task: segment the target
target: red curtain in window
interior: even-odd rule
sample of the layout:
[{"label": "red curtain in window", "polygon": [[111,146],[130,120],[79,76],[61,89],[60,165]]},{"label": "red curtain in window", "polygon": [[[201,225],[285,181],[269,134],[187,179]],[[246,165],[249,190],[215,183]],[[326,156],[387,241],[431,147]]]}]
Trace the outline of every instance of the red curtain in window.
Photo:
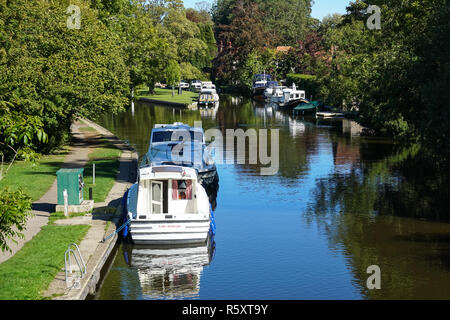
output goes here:
[{"label": "red curtain in window", "polygon": [[186,181],[187,185],[186,194],[186,199],[191,200],[192,200],[192,180],[188,180]]},{"label": "red curtain in window", "polygon": [[172,180],[172,200],[178,200],[178,181],[176,180]]}]

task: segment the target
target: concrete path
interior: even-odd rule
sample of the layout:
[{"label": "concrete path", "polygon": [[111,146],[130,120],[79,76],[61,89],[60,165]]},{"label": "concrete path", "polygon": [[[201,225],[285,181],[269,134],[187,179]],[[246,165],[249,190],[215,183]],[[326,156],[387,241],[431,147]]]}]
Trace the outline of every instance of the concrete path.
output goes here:
[{"label": "concrete path", "polygon": [[[87,275],[79,282],[78,286],[66,287],[64,267],[45,291],[44,296],[62,300],[76,300],[85,299],[89,293],[94,294],[97,284],[100,279],[100,273],[116,243],[117,235],[102,243],[105,237],[115,232],[121,211],[121,200],[125,192],[136,180],[138,161],[138,154],[125,142],[120,140],[107,130],[88,120],[83,119],[71,126],[73,138],[69,152],[62,167],[67,168],[84,167],[88,160],[88,154],[99,145],[104,143],[105,138],[122,151],[119,169],[115,182],[104,203],[96,203],[94,213],[89,215],[56,221],[55,225],[89,225],[90,229],[85,237],[81,242],[79,246],[81,254],[87,266]],[[45,195],[38,201],[33,204],[34,217],[29,219],[24,234],[26,239],[20,240],[17,244],[11,243],[12,253],[0,254],[0,263],[6,261],[22,248],[25,243],[30,240],[40,231],[43,226],[47,225],[50,214],[54,212],[57,202],[57,183],[56,178],[54,183]],[[98,132],[81,132],[79,128],[88,126],[94,129]]]},{"label": "concrete path", "polygon": [[[7,241],[9,246],[13,252],[0,252],[0,264],[13,256],[23,247],[25,243],[32,239],[41,230],[42,226],[47,225],[50,214],[54,212],[57,202],[57,188],[56,173],[55,175],[55,180],[48,192],[39,200],[33,204],[33,215],[27,222],[24,233],[24,239],[18,239],[16,244],[12,240]],[[71,130],[73,138],[70,146],[70,150],[62,166],[64,168],[69,168],[84,167],[84,166],[88,160],[88,155],[98,142],[96,136],[91,133],[80,132],[79,128],[86,125],[79,122],[72,125]]]},{"label": "concrete path", "polygon": [[94,214],[75,218],[56,221],[55,224],[60,225],[90,225],[91,227],[84,239],[81,242],[79,246],[81,254],[87,265],[87,273],[85,277],[79,281],[78,286],[71,286],[67,287],[65,280],[65,271],[64,269],[58,274],[43,296],[50,297],[56,300],[81,300],[86,298],[90,294],[94,294],[98,283],[100,279],[100,273],[116,243],[117,234],[104,243],[101,242],[105,237],[115,232],[122,208],[121,201],[125,192],[136,180],[138,155],[127,143],[120,140],[111,133],[102,127],[90,121],[83,119],[82,121],[87,125],[97,130],[102,136],[107,139],[118,148],[122,150],[119,169],[115,183],[109,193],[105,202],[95,204]]}]

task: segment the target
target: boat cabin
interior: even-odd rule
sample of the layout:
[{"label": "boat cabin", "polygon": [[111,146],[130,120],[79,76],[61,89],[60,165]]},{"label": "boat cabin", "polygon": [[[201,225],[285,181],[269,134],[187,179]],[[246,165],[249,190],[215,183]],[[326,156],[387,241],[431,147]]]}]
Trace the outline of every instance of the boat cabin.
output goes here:
[{"label": "boat cabin", "polygon": [[289,102],[298,100],[303,99],[305,99],[306,95],[305,91],[303,90],[297,90],[296,86],[294,83],[291,88],[284,89],[283,92],[284,103],[288,103]]},{"label": "boat cabin", "polygon": [[204,133],[203,128],[191,127],[182,123],[174,123],[173,125],[169,125],[157,124],[152,131],[150,140],[150,144],[149,153],[153,145],[158,144],[166,144],[172,142],[176,142],[180,140],[180,137],[189,134],[191,138],[191,140],[200,143],[205,143]]},{"label": "boat cabin", "polygon": [[267,82],[272,80],[272,76],[268,74],[255,74],[253,78],[253,83],[260,82]]},{"label": "boat cabin", "polygon": [[214,89],[215,91],[216,87],[212,82],[208,81],[209,82],[202,82],[202,90],[205,89]]},{"label": "boat cabin", "polygon": [[158,215],[170,215],[174,216],[181,215],[189,215],[198,214],[200,208],[197,205],[197,179],[195,170],[187,168],[172,166],[162,166],[160,167],[149,167],[140,169],[139,190],[135,218],[139,220],[147,220]]},{"label": "boat cabin", "polygon": [[199,96],[199,101],[202,102],[206,102],[204,101],[211,102],[217,101],[216,96],[217,92],[213,89],[205,89],[203,90],[202,90]]},{"label": "boat cabin", "polygon": [[284,93],[285,97],[285,101],[290,101],[294,100],[305,99],[305,92],[300,90],[292,91],[294,90],[286,90]]}]

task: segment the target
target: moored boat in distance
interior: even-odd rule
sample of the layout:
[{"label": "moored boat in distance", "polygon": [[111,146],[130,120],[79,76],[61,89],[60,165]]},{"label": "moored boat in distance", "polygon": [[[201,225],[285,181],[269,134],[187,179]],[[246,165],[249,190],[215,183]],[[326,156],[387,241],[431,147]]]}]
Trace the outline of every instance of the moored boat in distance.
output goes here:
[{"label": "moored boat in distance", "polygon": [[178,166],[150,166],[139,169],[138,182],[129,189],[127,197],[127,206],[129,225],[129,233],[134,244],[179,244],[202,243],[206,242],[208,237],[215,233],[215,227],[214,216],[205,190],[198,181],[195,169]]},{"label": "moored boat in distance", "polygon": [[283,90],[288,88],[285,86],[276,86],[271,89],[267,90],[266,88],[265,98],[266,96],[266,102],[271,103],[276,103],[276,104],[280,103],[282,98],[283,98]]},{"label": "moored boat in distance", "polygon": [[219,96],[216,91],[215,89],[211,88],[210,89],[204,88],[206,89],[202,89],[199,95],[198,102],[197,104],[198,108],[215,108],[219,103]]},{"label": "moored boat in distance", "polygon": [[202,81],[198,80],[192,80],[190,86],[192,90],[192,91],[196,92],[200,92],[202,88]]},{"label": "moored boat in distance", "polygon": [[190,87],[189,83],[187,81],[183,80],[181,80],[178,86],[183,90],[188,90]]},{"label": "moored boat in distance", "polygon": [[272,76],[264,73],[265,74],[258,74],[254,75],[252,86],[252,93],[254,98],[258,98],[263,99],[264,97],[264,93],[266,89],[267,85],[268,82],[272,80]]},{"label": "moored boat in distance", "polygon": [[315,114],[318,110],[320,103],[316,101],[312,102],[306,103],[301,103],[296,106],[293,110],[295,114],[303,114],[301,115]]},{"label": "moored boat in distance", "polygon": [[291,88],[289,88],[283,89],[283,95],[280,100],[279,102],[279,106],[283,108],[288,108],[292,107],[292,108],[298,105],[302,102],[306,103],[310,102],[306,99],[306,94],[304,90],[299,90],[297,89],[295,84],[293,84]]},{"label": "moored boat in distance", "polygon": [[202,90],[207,89],[212,89],[216,90],[216,85],[215,85],[210,81],[203,81],[202,84],[201,90],[202,88]]},{"label": "moored boat in distance", "polygon": [[277,86],[278,88],[279,86],[277,81],[270,81],[268,82],[267,82],[265,91],[264,92],[264,97],[267,101],[268,100],[275,94]]}]

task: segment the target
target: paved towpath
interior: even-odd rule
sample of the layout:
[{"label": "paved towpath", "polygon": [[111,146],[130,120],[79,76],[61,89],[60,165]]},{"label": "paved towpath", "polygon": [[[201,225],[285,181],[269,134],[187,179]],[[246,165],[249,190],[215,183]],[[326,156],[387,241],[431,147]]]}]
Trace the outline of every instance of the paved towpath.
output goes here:
[{"label": "paved towpath", "polygon": [[88,294],[94,294],[100,278],[101,271],[113,249],[117,239],[117,234],[104,243],[101,241],[107,236],[114,233],[122,209],[121,205],[121,201],[125,192],[136,180],[138,155],[126,142],[120,140],[111,133],[102,127],[88,120],[82,119],[88,126],[95,129],[100,135],[122,151],[120,159],[119,171],[116,177],[116,181],[109,193],[105,202],[95,204],[94,214],[81,217],[77,217],[55,221],[55,225],[90,225],[90,229],[85,237],[81,242],[79,246],[81,254],[86,263],[87,269],[87,273],[85,277],[79,281],[79,286],[68,286],[65,280],[65,273],[64,268],[59,272],[44,294],[44,296],[59,300],[81,300],[86,298]]},{"label": "paved towpath", "polygon": [[[45,195],[40,199],[33,203],[33,216],[27,220],[25,231],[23,231],[24,237],[23,239],[17,239],[17,244],[10,240],[8,242],[9,247],[11,248],[12,252],[0,252],[0,264],[13,256],[23,247],[25,243],[32,239],[40,231],[43,226],[47,225],[50,214],[54,212],[57,202],[57,187],[56,174],[55,176],[55,181]],[[63,168],[71,168],[84,167],[88,160],[88,155],[91,151],[99,142],[95,134],[79,131],[80,127],[85,127],[85,123],[77,122],[71,126],[72,138],[69,153],[66,157],[64,162],[62,165]]]},{"label": "paved towpath", "polygon": [[[125,192],[136,180],[138,156],[134,149],[129,146],[127,142],[121,141],[110,132],[102,127],[86,119],[82,119],[72,125],[71,130],[73,137],[69,152],[62,167],[69,168],[84,167],[88,160],[88,154],[106,139],[122,151],[120,162],[119,171],[116,177],[116,181],[109,193],[105,202],[95,204],[94,214],[55,221],[55,225],[89,225],[90,229],[79,245],[81,254],[87,265],[87,274],[77,287],[68,288],[65,279],[64,267],[57,275],[44,294],[45,297],[64,300],[74,300],[85,299],[89,293],[94,294],[100,277],[100,273],[114,247],[117,239],[117,234],[103,244],[102,239],[116,230],[116,224],[121,211],[121,200]],[[55,176],[55,181],[48,191],[40,200],[33,203],[33,210],[34,216],[27,221],[26,229],[24,232],[25,238],[20,240],[17,244],[9,243],[13,253],[0,253],[0,263],[6,261],[22,248],[25,243],[33,238],[48,222],[50,214],[54,212],[57,202],[57,182]],[[92,127],[96,131],[80,131],[81,127]]]}]

